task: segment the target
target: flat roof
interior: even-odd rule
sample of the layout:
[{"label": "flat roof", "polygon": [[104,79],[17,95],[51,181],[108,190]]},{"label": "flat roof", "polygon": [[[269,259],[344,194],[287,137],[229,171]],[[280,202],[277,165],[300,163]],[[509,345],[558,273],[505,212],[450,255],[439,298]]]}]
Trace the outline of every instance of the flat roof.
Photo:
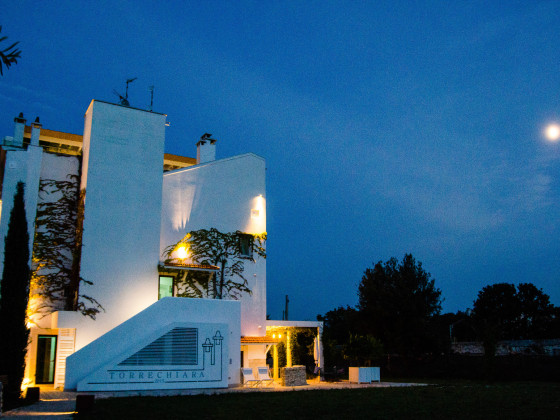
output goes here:
[{"label": "flat roof", "polygon": [[[83,142],[83,136],[81,135],[41,128],[39,138],[40,146],[43,146],[48,151],[72,155],[77,155],[81,153]],[[188,167],[196,164],[196,158],[177,155],[168,153],[164,153],[164,170],[170,170]],[[32,126],[24,126],[24,139],[30,140],[32,130]]]}]

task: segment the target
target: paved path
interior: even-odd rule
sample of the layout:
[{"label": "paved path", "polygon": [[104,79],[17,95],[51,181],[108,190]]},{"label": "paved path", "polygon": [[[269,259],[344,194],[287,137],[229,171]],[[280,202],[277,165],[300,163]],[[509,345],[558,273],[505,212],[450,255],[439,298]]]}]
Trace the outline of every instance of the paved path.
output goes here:
[{"label": "paved path", "polygon": [[[107,398],[137,396],[169,396],[232,393],[265,392],[308,391],[315,390],[338,389],[352,389],[386,387],[397,387],[418,386],[423,384],[385,382],[369,384],[351,384],[346,381],[336,382],[320,382],[308,380],[308,385],[293,387],[284,387],[274,383],[272,387],[248,388],[239,387],[222,389],[161,390],[149,391],[90,392],[86,394],[94,394],[96,399]],[[40,401],[34,404],[3,413],[1,418],[9,418],[43,420],[71,419],[75,409],[75,403],[77,392],[65,392],[53,390],[48,387],[42,387]]]},{"label": "paved path", "polygon": [[77,393],[73,392],[66,392],[41,389],[40,401],[31,405],[22,407],[3,413],[1,418],[10,418],[44,420],[72,419],[75,408],[75,401]]}]

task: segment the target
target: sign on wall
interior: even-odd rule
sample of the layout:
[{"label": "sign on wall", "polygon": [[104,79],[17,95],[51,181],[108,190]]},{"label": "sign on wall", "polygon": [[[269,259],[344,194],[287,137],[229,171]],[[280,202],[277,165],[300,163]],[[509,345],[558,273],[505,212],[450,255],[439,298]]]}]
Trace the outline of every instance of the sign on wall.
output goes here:
[{"label": "sign on wall", "polygon": [[212,388],[228,387],[228,334],[227,324],[201,323],[173,323],[147,334],[143,339],[122,337],[121,339],[129,339],[132,343],[128,350],[78,383],[77,391],[145,390],[163,389]]}]

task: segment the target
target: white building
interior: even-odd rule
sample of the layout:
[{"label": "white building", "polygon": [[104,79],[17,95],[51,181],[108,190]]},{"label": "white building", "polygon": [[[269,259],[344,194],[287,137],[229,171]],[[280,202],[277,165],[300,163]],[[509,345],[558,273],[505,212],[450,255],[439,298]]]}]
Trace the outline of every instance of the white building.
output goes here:
[{"label": "white building", "polygon": [[[79,262],[79,276],[88,281],[80,283],[79,294],[94,298],[104,309],[93,319],[77,311],[64,310],[65,292],[59,292],[59,307],[41,308],[44,301],[36,292],[40,286],[32,286],[29,313],[31,336],[26,368],[26,385],[51,382],[57,388],[88,390],[162,389],[237,386],[240,382],[240,366],[266,366],[266,352],[280,340],[270,332],[284,329],[289,334],[290,326],[317,328],[319,344],[321,324],[266,321],[266,260],[244,244],[243,275],[251,292],[241,294],[239,300],[214,298],[209,286],[201,299],[174,297],[179,289],[176,277],[185,270],[209,274],[220,273],[218,266],[195,264],[183,255],[177,264],[164,261],[164,249],[181,242],[188,232],[214,228],[221,232],[236,232],[242,242],[266,232],[265,162],[263,158],[250,153],[215,161],[216,141],[205,134],[197,144],[197,159],[164,154],[166,115],[95,100],[86,110],[83,136],[43,129],[37,121],[28,127],[22,116],[16,118],[14,136],[4,138],[0,159],[1,200],[0,235],[5,237],[17,181],[25,181],[25,199],[30,238],[30,249],[35,251],[31,268],[37,267],[37,243],[33,234],[36,230],[36,213],[43,203],[59,199],[61,195],[40,193],[40,187],[50,180],[65,181],[70,174],[80,181],[75,199],[81,198],[83,222],[78,217],[75,239],[78,246],[67,261]],[[323,365],[320,350],[316,364]],[[0,239],[0,249],[3,253],[4,241]],[[88,301],[82,297],[79,302],[87,305]]]}]

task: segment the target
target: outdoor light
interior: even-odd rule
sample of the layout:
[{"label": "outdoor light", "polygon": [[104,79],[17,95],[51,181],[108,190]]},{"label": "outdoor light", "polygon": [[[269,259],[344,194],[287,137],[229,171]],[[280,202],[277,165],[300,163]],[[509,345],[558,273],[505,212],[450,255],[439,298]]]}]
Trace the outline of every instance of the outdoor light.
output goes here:
[{"label": "outdoor light", "polygon": [[185,244],[181,244],[176,250],[177,256],[180,260],[183,260],[187,258],[188,256],[188,250],[186,245]]}]

